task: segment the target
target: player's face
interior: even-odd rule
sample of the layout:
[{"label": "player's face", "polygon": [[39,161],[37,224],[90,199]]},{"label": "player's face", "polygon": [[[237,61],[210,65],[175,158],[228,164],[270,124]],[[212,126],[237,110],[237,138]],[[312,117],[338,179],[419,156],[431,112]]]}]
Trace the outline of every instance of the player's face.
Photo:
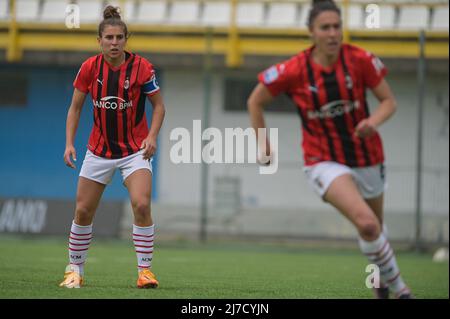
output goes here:
[{"label": "player's face", "polygon": [[98,40],[102,50],[103,54],[112,60],[118,59],[122,57],[127,39],[126,38],[123,28],[119,26],[106,25],[102,33],[102,35]]},{"label": "player's face", "polygon": [[319,50],[321,52],[328,56],[333,56],[338,54],[341,47],[343,34],[342,31],[342,25],[340,17],[336,12],[332,11],[324,11],[319,14],[314,20],[310,30],[314,43]]}]

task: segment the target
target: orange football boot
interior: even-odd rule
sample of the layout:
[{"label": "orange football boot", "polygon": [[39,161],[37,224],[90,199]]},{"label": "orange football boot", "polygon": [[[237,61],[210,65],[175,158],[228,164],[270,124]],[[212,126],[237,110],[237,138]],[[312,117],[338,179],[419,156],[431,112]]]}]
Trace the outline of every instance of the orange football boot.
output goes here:
[{"label": "orange football boot", "polygon": [[139,274],[137,282],[137,287],[140,288],[157,288],[159,284],[155,276],[150,270],[150,269],[147,268],[140,271]]}]

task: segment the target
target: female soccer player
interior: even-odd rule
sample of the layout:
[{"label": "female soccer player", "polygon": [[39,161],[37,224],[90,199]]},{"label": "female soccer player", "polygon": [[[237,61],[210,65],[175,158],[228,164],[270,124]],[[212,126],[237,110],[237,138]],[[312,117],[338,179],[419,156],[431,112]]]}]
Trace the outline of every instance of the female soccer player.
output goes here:
[{"label": "female soccer player", "polygon": [[[92,96],[94,123],[88,143],[88,149],[81,168],[77,191],[75,216],[71,227],[69,239],[69,265],[60,286],[70,288],[79,288],[83,282],[83,270],[89,245],[93,236],[92,225],[94,215],[105,187],[111,180],[116,169],[120,170],[124,184],[128,190],[134,214],[133,239],[138,261],[137,288],[156,288],[159,284],[151,270],[153,250],[154,228],[150,209],[151,189],[152,157],[157,147],[157,137],[164,118],[165,108],[152,64],[138,55],[124,50],[129,35],[126,24],[122,21],[117,7],[107,6],[103,14],[104,18],[98,28],[98,40],[102,53],[87,59],[82,65],[74,81],[74,91],[71,105],[68,112],[66,127],[66,146],[63,159],[68,167],[75,168],[72,159],[76,162],[76,152],[74,146],[74,140],[83,104],[88,93]],[[145,103],[147,97],[153,106],[153,113],[150,130],[148,126],[145,113]]]},{"label": "female soccer player", "polygon": [[[302,122],[303,140],[302,144],[305,165],[304,170],[309,183],[325,202],[329,203],[341,212],[356,228],[359,234],[360,249],[368,258],[370,262],[376,264],[380,268],[381,284],[375,291],[376,298],[388,298],[390,290],[396,298],[411,298],[411,294],[401,277],[393,251],[383,230],[383,195],[385,187],[384,158],[382,143],[377,128],[393,115],[396,109],[396,101],[387,82],[384,78],[388,71],[378,58],[361,48],[342,43],[342,27],[340,10],[332,0],[315,0],[309,15],[308,26],[313,42],[312,46],[286,61],[271,67],[258,75],[259,82],[248,99],[248,108],[254,130],[265,127],[263,109],[274,97],[281,93],[285,93],[296,103]],[[379,107],[370,115],[365,93],[368,87],[379,101]]]}]

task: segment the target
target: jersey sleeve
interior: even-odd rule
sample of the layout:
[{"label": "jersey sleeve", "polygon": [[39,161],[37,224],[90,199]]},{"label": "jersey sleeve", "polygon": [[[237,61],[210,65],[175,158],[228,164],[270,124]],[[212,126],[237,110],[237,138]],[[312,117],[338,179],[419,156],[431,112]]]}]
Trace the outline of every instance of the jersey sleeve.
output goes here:
[{"label": "jersey sleeve", "polygon": [[76,88],[86,94],[89,92],[89,88],[91,84],[93,76],[93,72],[92,60],[88,58],[81,66],[73,83],[74,88]]},{"label": "jersey sleeve", "polygon": [[143,93],[149,96],[153,96],[154,95],[160,91],[160,88],[157,80],[156,73],[153,67],[153,66],[150,62],[143,58],[141,64],[142,62],[141,68],[142,68],[139,75],[139,84],[141,85],[141,89]]},{"label": "jersey sleeve", "polygon": [[370,52],[366,52],[366,53],[361,60],[361,69],[363,73],[363,77],[364,85],[369,88],[375,88],[382,80],[388,73],[387,69],[381,60]]},{"label": "jersey sleeve", "polygon": [[262,72],[258,73],[258,81],[264,85],[274,97],[284,92],[289,92],[292,84],[295,79],[295,73],[296,67],[295,59],[291,59],[286,61],[272,66]]}]

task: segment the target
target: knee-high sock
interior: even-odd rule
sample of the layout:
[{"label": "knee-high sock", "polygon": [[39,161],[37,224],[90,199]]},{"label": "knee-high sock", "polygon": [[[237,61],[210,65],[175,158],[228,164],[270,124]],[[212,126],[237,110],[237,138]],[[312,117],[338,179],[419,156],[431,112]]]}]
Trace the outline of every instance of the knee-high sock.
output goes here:
[{"label": "knee-high sock", "polygon": [[404,293],[409,293],[409,289],[405,284],[401,277],[399,267],[398,267],[394,253],[385,235],[382,233],[379,238],[373,241],[366,241],[361,238],[359,239],[359,243],[361,250],[368,258],[369,262],[377,265],[380,270],[380,278],[383,283],[389,286],[390,290],[398,296]]},{"label": "knee-high sock", "polygon": [[87,226],[83,226],[77,225],[73,220],[72,224],[69,239],[69,261],[72,266],[78,267],[80,275],[84,275],[84,264],[86,260],[87,254],[92,237],[92,224]]},{"label": "knee-high sock", "polygon": [[153,252],[154,230],[154,225],[146,227],[140,227],[133,224],[133,240],[137,257],[138,271],[146,268],[151,268],[152,262]]}]

